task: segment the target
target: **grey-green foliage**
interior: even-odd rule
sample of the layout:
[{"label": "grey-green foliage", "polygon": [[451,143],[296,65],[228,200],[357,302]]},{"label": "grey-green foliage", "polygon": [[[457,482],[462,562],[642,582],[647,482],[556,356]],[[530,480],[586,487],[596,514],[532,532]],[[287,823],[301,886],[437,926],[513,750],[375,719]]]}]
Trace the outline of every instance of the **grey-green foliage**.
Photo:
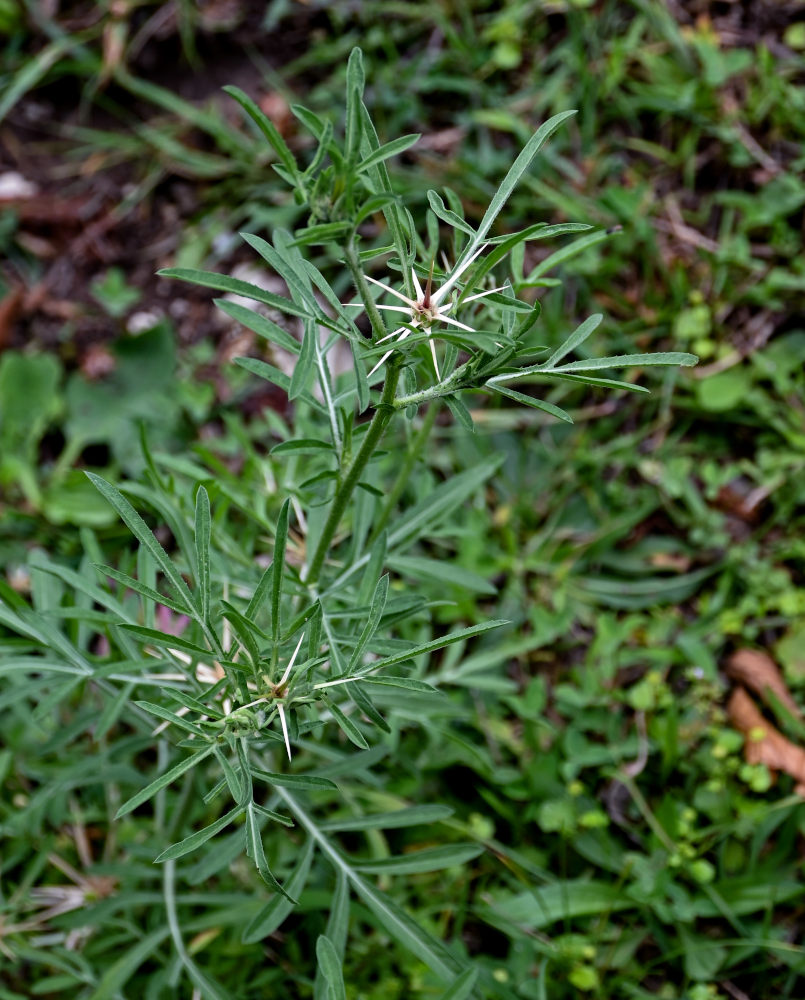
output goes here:
[{"label": "grey-green foliage", "polygon": [[[265,478],[279,483],[268,499],[242,493],[236,477],[214,476],[189,458],[161,464],[146,452],[147,476],[120,488],[94,475],[93,482],[136,539],[134,565],[106,567],[92,554],[76,572],[42,557],[34,568],[34,608],[4,590],[0,622],[25,640],[3,664],[3,673],[40,678],[44,701],[65,697],[90,680],[106,701],[104,732],[119,719],[169,749],[157,776],[129,789],[116,817],[148,805],[164,837],[164,790],[181,781],[193,801],[194,828],[153,851],[165,865],[202,850],[207,877],[232,858],[229,849],[215,852],[216,837],[231,826],[271,897],[243,926],[244,941],[257,941],[276,930],[298,902],[318,858],[335,870],[336,885],[327,932],[319,938],[316,997],[345,996],[340,964],[348,936],[350,896],[357,897],[391,938],[421,959],[446,984],[446,996],[474,996],[475,971],[456,948],[448,948],[419,924],[371,879],[436,870],[474,859],[480,845],[454,843],[399,857],[360,859],[343,850],[338,830],[366,831],[443,819],[447,811],[414,809],[400,816],[353,815],[346,823],[326,819],[339,799],[336,765],[348,743],[370,756],[382,733],[399,730],[413,710],[425,725],[447,696],[429,681],[429,659],[446,646],[479,638],[503,623],[493,620],[434,636],[424,596],[391,585],[386,569],[443,581],[448,591],[462,581],[455,570],[411,549],[441,529],[496,471],[497,462],[486,462],[447,479],[400,513],[394,506],[401,490],[380,480],[377,450],[392,420],[407,420],[415,426],[398,475],[409,477],[441,399],[468,429],[473,421],[460,395],[471,390],[505,395],[567,421],[571,417],[550,402],[510,386],[566,378],[616,390],[637,388],[598,373],[631,365],[687,365],[694,356],[675,353],[566,360],[596,328],[600,316],[584,321],[553,354],[542,361],[534,337],[539,307],[518,296],[530,283],[504,271],[510,253],[524,242],[588,230],[590,226],[535,224],[513,235],[493,236],[495,221],[538,150],[571,113],[559,114],[541,126],[506,174],[477,228],[465,220],[456,195],[431,192],[427,232],[439,233],[450,265],[423,244],[413,218],[392,190],[385,160],[411,146],[415,136],[381,145],[363,101],[364,73],[359,50],[348,60],[346,134],[337,140],[330,125],[302,107],[293,110],[319,143],[307,166],[300,164],[272,124],[245,94],[229,88],[270,144],[278,161],[274,167],[307,214],[296,231],[244,238],[287,286],[288,298],[225,275],[177,269],[162,273],[250,299],[275,311],[272,318],[227,301],[224,310],[295,359],[291,377],[269,362],[242,358],[243,368],[278,385],[294,402],[294,426],[264,462]],[[344,264],[358,297],[345,306],[307,248],[321,246]],[[281,883],[270,860],[290,835],[298,847],[290,873]],[[386,227],[388,245],[363,247],[360,227],[371,217]],[[352,371],[336,375],[330,368],[331,350],[340,339],[350,346]],[[171,529],[173,545],[166,549],[136,507]],[[221,995],[184,955],[186,970],[203,994]],[[506,989],[484,975],[484,995],[506,995]],[[382,261],[391,279],[384,283],[365,272]],[[270,537],[268,565],[258,566],[253,557]],[[369,318],[370,337],[355,322],[362,311]],[[375,371],[385,376],[380,392],[373,389]],[[92,643],[99,632],[107,645],[101,653]],[[379,283],[395,290],[391,301]],[[492,590],[482,578],[474,588]]]}]

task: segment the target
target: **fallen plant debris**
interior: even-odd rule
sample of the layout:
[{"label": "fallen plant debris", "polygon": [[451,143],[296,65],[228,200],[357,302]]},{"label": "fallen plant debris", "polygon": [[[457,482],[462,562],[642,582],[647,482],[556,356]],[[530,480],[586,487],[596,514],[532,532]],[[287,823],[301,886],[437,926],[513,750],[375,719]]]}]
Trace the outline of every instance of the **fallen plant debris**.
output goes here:
[{"label": "fallen plant debris", "polygon": [[795,789],[797,794],[805,797],[805,750],[797,746],[780,733],[763,715],[744,687],[739,686],[732,692],[727,705],[728,716],[733,725],[746,737],[745,748],[746,761],[750,764],[764,764],[772,773],[782,771],[792,776],[797,782]]},{"label": "fallen plant debris", "polygon": [[767,654],[757,650],[741,649],[734,653],[729,659],[726,666],[726,672],[732,679],[753,690],[774,707],[769,698],[769,693],[796,719],[802,719],[802,712],[790,693],[776,664]]}]

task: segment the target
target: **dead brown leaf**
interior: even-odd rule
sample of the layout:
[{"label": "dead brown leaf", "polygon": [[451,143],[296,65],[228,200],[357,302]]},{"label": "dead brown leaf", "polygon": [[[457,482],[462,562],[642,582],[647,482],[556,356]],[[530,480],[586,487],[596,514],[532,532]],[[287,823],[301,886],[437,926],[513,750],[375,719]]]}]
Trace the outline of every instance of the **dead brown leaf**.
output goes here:
[{"label": "dead brown leaf", "polygon": [[765,701],[769,702],[769,692],[797,719],[802,719],[802,712],[791,695],[777,666],[769,656],[761,651],[749,649],[741,649],[734,653],[727,662],[725,669],[730,677],[758,693]]},{"label": "dead brown leaf", "polygon": [[730,721],[746,737],[745,754],[747,762],[751,764],[764,764],[773,772],[782,771],[791,775],[797,783],[795,791],[800,795],[805,796],[805,751],[791,742],[764,718],[757,706],[745,689],[739,686],[732,693],[727,705],[727,711]]}]

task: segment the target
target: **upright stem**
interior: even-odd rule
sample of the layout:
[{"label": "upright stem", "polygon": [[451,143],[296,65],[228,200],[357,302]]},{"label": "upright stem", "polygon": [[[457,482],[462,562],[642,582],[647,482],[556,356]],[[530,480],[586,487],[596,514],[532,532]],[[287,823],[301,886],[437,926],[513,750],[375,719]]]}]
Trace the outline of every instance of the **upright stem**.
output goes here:
[{"label": "upright stem", "polygon": [[347,504],[368,462],[378,445],[394,411],[393,405],[400,369],[400,362],[391,359],[387,365],[385,381],[380,401],[361,445],[345,474],[341,477],[324,526],[306,576],[305,581],[309,588],[314,588],[318,581],[333,539]]},{"label": "upright stem", "polygon": [[386,498],[383,508],[372,530],[367,547],[371,547],[384,529],[400,498],[409,480],[414,467],[420,456],[433,428],[439,407],[435,400],[427,410],[420,427],[406,451],[404,460],[394,484]]},{"label": "upright stem", "polygon": [[359,258],[353,236],[344,248],[346,262],[372,327],[373,338],[376,342],[386,335],[387,331],[385,324],[374,300],[360,264]]}]

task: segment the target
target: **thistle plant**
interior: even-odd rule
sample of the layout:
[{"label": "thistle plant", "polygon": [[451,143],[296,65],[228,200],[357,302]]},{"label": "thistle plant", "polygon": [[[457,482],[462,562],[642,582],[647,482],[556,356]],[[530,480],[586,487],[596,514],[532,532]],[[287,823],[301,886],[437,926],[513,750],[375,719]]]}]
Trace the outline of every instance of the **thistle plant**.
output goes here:
[{"label": "thistle plant", "polygon": [[[436,571],[433,559],[409,553],[447,521],[495,473],[498,462],[487,462],[454,475],[405,508],[398,506],[443,404],[469,430],[473,424],[464,394],[500,395],[568,422],[566,411],[523,388],[560,380],[634,392],[644,388],[610,376],[612,368],[694,364],[692,354],[667,353],[569,359],[602,320],[591,316],[550,353],[536,342],[539,309],[527,292],[540,279],[522,272],[524,244],[569,235],[588,242],[590,225],[534,223],[513,234],[495,227],[506,201],[542,146],[574,112],[559,113],[540,127],[512,164],[477,227],[468,222],[454,193],[428,192],[427,239],[392,185],[386,162],[417,142],[414,134],[381,144],[363,100],[364,74],[359,50],[348,59],[345,134],[338,139],[330,122],[299,106],[293,112],[317,143],[307,165],[301,164],[266,115],[236,87],[227,89],[273,148],[276,172],[291,188],[305,223],[294,230],[243,238],[287,288],[287,297],[222,274],[172,267],[162,275],[251,299],[254,310],[222,297],[219,307],[295,362],[290,377],[269,361],[239,357],[239,366],[283,389],[293,407],[293,428],[276,417],[271,428],[280,442],[249,459],[266,489],[244,492],[236,478],[197,459],[147,456],[147,480],[118,487],[90,476],[137,541],[136,553],[112,567],[88,533],[86,557],[74,568],[40,555],[33,563],[34,608],[4,589],[0,623],[22,638],[3,668],[37,680],[40,695],[49,706],[87,687],[102,707],[87,723],[98,742],[120,725],[159,749],[156,775],[121,792],[115,823],[139,809],[152,810],[170,932],[180,964],[202,996],[226,996],[187,952],[177,914],[177,863],[200,851],[192,870],[197,881],[211,877],[246,851],[263,904],[243,923],[243,940],[257,943],[280,927],[314,876],[331,890],[327,931],[318,938],[316,998],[345,996],[341,962],[349,935],[350,901],[356,898],[396,943],[416,954],[453,997],[509,995],[487,973],[473,994],[476,970],[457,947],[447,946],[412,919],[371,878],[431,871],[464,863],[484,850],[477,838],[389,858],[348,853],[340,836],[447,820],[450,810],[427,802],[373,814],[357,789],[371,787],[370,766],[382,756],[383,741],[418,718],[425,724],[447,699],[449,686],[434,667],[440,649],[480,642],[493,649],[497,619],[443,633],[432,628],[427,595],[394,585],[403,567],[407,578]],[[342,340],[350,347],[353,369],[340,375],[331,370],[332,351]],[[165,548],[135,505],[171,531],[173,546]],[[381,448],[388,433],[400,449],[390,470]],[[166,789],[182,787],[172,815],[166,815]],[[380,246],[363,239],[369,228],[388,235]],[[289,873],[281,879],[271,858],[280,856]],[[338,782],[346,774],[353,790],[343,798]],[[341,269],[349,282],[330,281],[325,274]],[[191,832],[171,839],[189,814]]]}]

